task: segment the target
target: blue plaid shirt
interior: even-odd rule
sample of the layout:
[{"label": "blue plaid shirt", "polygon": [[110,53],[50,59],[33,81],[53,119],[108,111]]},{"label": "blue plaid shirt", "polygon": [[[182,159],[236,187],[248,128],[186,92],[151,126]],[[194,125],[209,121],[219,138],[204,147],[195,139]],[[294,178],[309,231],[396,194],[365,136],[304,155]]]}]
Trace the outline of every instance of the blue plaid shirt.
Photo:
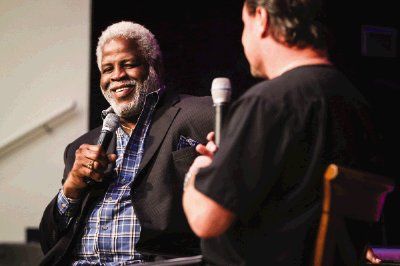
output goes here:
[{"label": "blue plaid shirt", "polygon": [[[114,170],[115,180],[111,182],[105,195],[98,202],[87,218],[82,237],[75,248],[75,261],[72,265],[124,265],[124,262],[140,262],[144,259],[135,249],[135,245],[139,239],[140,233],[140,224],[135,214],[131,200],[131,185],[137,173],[144,151],[144,143],[151,120],[151,116],[158,100],[159,95],[159,91],[148,94],[144,107],[137,124],[131,136],[128,135],[119,127],[116,132],[117,138],[117,154],[116,167]],[[72,216],[76,211],[79,201],[74,201],[65,197],[61,190],[58,196],[58,206],[59,212],[64,219],[60,220],[67,226]]]}]

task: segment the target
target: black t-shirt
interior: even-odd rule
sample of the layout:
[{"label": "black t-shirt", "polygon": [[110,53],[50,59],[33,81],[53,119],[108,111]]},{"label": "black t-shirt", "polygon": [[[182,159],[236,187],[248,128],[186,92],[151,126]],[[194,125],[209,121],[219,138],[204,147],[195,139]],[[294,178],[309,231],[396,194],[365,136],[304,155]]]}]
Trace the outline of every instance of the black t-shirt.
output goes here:
[{"label": "black t-shirt", "polygon": [[202,240],[202,249],[205,259],[212,264],[227,265],[308,265],[311,258],[321,209],[321,193],[322,175],[327,165],[332,162],[351,167],[364,168],[373,165],[375,151],[372,125],[369,119],[367,105],[361,96],[344,76],[333,67],[326,65],[313,65],[295,68],[274,79],[262,82],[253,87],[232,104],[223,132],[221,144],[211,166],[201,170],[196,178],[195,187],[200,191],[234,213],[238,217],[229,230],[219,237]]}]

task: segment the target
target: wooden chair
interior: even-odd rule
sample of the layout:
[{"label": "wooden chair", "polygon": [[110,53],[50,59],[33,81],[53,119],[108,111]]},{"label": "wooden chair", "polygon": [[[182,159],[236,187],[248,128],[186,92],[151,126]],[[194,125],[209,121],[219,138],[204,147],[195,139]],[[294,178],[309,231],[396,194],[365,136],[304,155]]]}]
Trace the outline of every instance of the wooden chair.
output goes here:
[{"label": "wooden chair", "polygon": [[316,243],[314,254],[314,266],[326,266],[338,264],[343,265],[360,265],[364,261],[365,249],[368,239],[368,230],[370,225],[379,221],[386,196],[394,187],[394,180],[386,177],[375,175],[370,173],[343,167],[333,164],[328,166],[324,175],[324,192],[322,212]]}]

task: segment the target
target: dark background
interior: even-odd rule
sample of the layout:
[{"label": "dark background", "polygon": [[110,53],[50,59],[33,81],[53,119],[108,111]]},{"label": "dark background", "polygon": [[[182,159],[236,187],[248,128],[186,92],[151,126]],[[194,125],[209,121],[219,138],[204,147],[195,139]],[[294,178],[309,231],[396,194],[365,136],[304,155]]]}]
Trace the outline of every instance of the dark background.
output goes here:
[{"label": "dark background", "polygon": [[[257,81],[250,76],[248,65],[243,53],[240,40],[242,28],[241,16],[242,0],[166,1],[129,1],[116,0],[112,1],[92,1],[91,85],[90,104],[90,129],[101,124],[100,112],[108,106],[99,89],[99,72],[96,64],[95,51],[97,40],[101,33],[108,25],[123,20],[132,20],[144,25],[154,33],[160,44],[166,67],[168,88],[183,93],[198,95],[209,95],[212,79],[219,76],[229,77],[233,85],[233,99],[237,98],[251,85]],[[324,5],[325,15],[320,18],[327,26],[330,33],[329,43],[331,60],[353,81],[371,104],[383,139],[383,146],[387,159],[386,174],[395,177],[400,130],[396,129],[400,107],[400,97],[399,58],[369,57],[361,56],[361,26],[366,25],[399,28],[398,12],[394,5],[395,1],[383,0],[376,2],[355,2],[350,5],[348,0],[330,0]],[[387,231],[388,244],[400,245],[400,219],[397,214],[400,203],[400,193],[397,189],[389,196],[385,206],[384,215]],[[397,40],[397,52],[400,44]]]}]

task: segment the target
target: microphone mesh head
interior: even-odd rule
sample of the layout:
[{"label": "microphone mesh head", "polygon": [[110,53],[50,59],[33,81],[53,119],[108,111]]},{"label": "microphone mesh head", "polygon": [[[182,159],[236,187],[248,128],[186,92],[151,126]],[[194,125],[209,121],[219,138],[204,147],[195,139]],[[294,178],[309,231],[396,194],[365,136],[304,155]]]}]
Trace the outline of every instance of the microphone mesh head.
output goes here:
[{"label": "microphone mesh head", "polygon": [[229,79],[225,77],[216,77],[212,82],[211,93],[213,101],[215,105],[227,103],[230,101],[231,95],[231,83]]},{"label": "microphone mesh head", "polygon": [[104,119],[103,124],[102,130],[104,130],[112,132],[116,131],[116,130],[119,126],[119,117],[114,113],[108,113]]}]

